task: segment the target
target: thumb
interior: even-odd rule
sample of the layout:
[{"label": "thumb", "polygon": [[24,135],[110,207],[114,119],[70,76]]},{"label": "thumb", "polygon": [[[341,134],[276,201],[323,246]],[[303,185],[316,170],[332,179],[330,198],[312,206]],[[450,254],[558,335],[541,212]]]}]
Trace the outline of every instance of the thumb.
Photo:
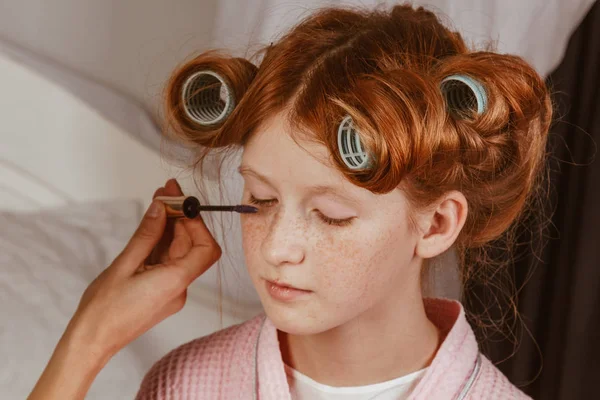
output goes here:
[{"label": "thumb", "polygon": [[166,215],[164,205],[161,201],[154,199],[135,232],[119,257],[120,261],[119,264],[125,264],[118,268],[127,273],[133,272],[145,261],[159,241],[164,232],[166,224]]}]

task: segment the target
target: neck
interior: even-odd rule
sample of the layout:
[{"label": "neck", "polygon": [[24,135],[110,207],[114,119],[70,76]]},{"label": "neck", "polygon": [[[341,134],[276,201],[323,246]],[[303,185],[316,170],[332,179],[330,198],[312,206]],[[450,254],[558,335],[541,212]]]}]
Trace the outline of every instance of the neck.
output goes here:
[{"label": "neck", "polygon": [[438,330],[432,322],[427,318],[420,290],[416,289],[412,294],[404,292],[399,298],[367,310],[350,321],[333,329],[313,335],[293,335],[279,331],[278,333],[283,360],[286,364],[317,381],[330,386],[360,386],[382,382],[406,375],[424,368],[430,364],[438,348],[440,336]]}]

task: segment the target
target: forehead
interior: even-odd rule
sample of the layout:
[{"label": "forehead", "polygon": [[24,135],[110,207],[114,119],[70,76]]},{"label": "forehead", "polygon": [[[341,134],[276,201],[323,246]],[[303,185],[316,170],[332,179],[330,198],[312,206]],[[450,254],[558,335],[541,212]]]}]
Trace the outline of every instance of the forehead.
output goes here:
[{"label": "forehead", "polygon": [[276,190],[307,195],[313,192],[314,187],[325,187],[336,193],[340,198],[351,199],[353,204],[358,204],[365,215],[386,215],[384,220],[393,224],[406,206],[405,198],[399,189],[394,190],[386,194],[375,194],[364,188],[355,185],[345,178],[343,173],[334,166],[329,150],[324,145],[308,140],[294,139],[294,132],[288,125],[284,117],[276,117],[264,123],[262,127],[255,132],[245,146],[242,158],[242,167],[251,170],[267,179]]},{"label": "forehead", "polygon": [[333,164],[330,158],[330,152],[324,145],[308,140],[303,139],[291,128],[282,114],[278,114],[261,125],[245,145],[242,160],[243,165],[252,169],[259,173],[278,180],[291,180],[297,183],[308,182],[312,184],[353,186]]}]

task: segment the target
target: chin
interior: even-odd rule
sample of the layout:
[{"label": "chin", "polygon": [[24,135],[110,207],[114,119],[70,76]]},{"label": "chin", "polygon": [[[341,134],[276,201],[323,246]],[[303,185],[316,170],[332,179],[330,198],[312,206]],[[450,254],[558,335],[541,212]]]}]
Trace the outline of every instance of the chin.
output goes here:
[{"label": "chin", "polygon": [[298,335],[309,335],[321,333],[334,327],[329,325],[327,321],[317,319],[313,316],[320,315],[320,313],[314,311],[310,304],[280,304],[275,302],[271,299],[267,299],[262,301],[265,312],[274,325],[278,330],[289,334]]},{"label": "chin", "polygon": [[283,315],[278,312],[272,312],[266,311],[269,318],[278,330],[293,335],[310,335],[320,333],[324,330],[312,322],[305,318],[299,317],[294,318],[290,315]]}]

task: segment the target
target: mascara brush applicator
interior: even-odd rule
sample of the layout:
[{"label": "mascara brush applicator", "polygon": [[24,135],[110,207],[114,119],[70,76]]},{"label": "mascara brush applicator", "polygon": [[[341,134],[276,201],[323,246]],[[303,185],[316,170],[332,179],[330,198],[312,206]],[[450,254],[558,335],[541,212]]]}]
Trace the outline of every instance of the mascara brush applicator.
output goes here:
[{"label": "mascara brush applicator", "polygon": [[154,199],[162,201],[166,205],[167,217],[185,217],[191,219],[198,217],[201,211],[235,212],[243,214],[250,213],[255,213],[259,210],[255,207],[247,205],[201,205],[200,201],[195,196],[158,196]]}]

